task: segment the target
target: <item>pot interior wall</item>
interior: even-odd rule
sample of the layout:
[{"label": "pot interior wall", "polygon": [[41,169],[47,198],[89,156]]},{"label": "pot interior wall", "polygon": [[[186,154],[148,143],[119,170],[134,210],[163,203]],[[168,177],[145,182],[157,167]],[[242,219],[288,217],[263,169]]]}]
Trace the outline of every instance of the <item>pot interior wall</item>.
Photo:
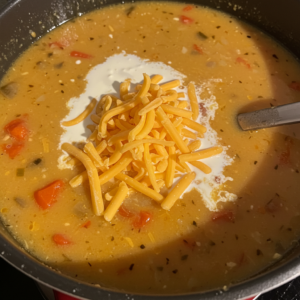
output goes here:
[{"label": "pot interior wall", "polygon": [[[17,0],[8,4],[0,14],[0,41],[1,45],[0,60],[0,80],[18,56],[30,46],[37,39],[61,24],[70,19],[90,11],[107,5],[120,3],[120,1],[112,0],[77,1],[73,0]],[[300,23],[298,15],[300,8],[300,0],[279,0],[275,1],[267,0],[263,1],[259,0],[246,1],[242,0],[227,1],[219,0],[199,0],[191,2],[215,8],[242,19],[272,35],[282,44],[298,57],[300,57]],[[74,293],[74,286],[77,295],[93,299],[100,297],[104,299],[109,298],[107,292],[86,284],[82,284],[70,279],[51,270],[26,253],[9,234],[6,230],[5,224],[0,224],[0,252],[3,257],[22,271],[36,279],[39,279],[58,289],[67,291],[69,293]],[[247,286],[237,286],[231,289],[228,295],[211,292],[201,296],[191,295],[186,299],[235,299],[248,296],[266,288],[271,288],[300,274],[299,250],[299,246],[289,253],[285,259],[259,275],[254,280],[246,282]],[[109,293],[112,297],[128,299],[123,294]],[[268,272],[269,281],[262,280]],[[31,36],[31,31],[36,32],[36,39]],[[274,282],[270,282],[271,276]]]}]

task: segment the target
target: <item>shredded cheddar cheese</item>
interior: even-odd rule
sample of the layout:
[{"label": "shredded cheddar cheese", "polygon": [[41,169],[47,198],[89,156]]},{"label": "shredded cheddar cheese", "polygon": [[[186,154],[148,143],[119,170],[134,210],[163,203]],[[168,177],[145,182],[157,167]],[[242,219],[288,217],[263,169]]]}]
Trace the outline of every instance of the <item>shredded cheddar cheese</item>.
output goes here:
[{"label": "shredded cheddar cheese", "polygon": [[[189,163],[206,174],[211,173],[211,168],[198,160],[222,153],[222,147],[214,147],[209,149],[199,150],[206,128],[195,121],[200,112],[198,106],[194,83],[190,83],[187,88],[189,101],[177,99],[186,97],[184,93],[172,89],[181,85],[179,79],[158,85],[163,78],[161,75],[154,75],[151,79],[147,74],[143,74],[144,80],[142,84],[136,86],[134,93],[130,92],[131,79],[127,79],[120,84],[120,99],[111,95],[104,95],[98,102],[94,99],[81,115],[73,120],[62,123],[65,127],[74,125],[83,120],[91,113],[91,121],[95,124],[88,126],[93,132],[86,142],[82,151],[69,144],[65,144],[61,148],[73,156],[68,159],[74,164],[80,162],[87,168],[68,182],[74,188],[89,179],[90,184],[92,204],[96,215],[103,215],[105,220],[111,221],[131,190],[139,192],[149,197],[161,205],[163,209],[170,210],[196,176],[190,169]],[[101,197],[101,186],[113,178],[122,182],[116,187],[114,186]],[[160,190],[164,187],[170,189],[165,199]],[[153,235],[149,233],[150,241],[155,242]],[[132,241],[125,237],[129,245],[133,247]],[[135,172],[135,175],[127,175],[128,171]],[[94,106],[97,111],[92,115]],[[177,183],[174,188],[175,178]]]}]

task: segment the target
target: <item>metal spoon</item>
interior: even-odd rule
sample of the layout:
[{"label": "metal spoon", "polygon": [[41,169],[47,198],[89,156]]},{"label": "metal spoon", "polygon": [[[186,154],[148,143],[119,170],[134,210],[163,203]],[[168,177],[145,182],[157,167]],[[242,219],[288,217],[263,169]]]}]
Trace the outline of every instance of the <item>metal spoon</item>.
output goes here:
[{"label": "metal spoon", "polygon": [[298,103],[293,103],[260,110],[254,111],[252,112],[239,114],[237,117],[238,122],[242,130],[252,130],[265,128],[283,125],[296,123],[300,122],[300,102],[296,102]]}]

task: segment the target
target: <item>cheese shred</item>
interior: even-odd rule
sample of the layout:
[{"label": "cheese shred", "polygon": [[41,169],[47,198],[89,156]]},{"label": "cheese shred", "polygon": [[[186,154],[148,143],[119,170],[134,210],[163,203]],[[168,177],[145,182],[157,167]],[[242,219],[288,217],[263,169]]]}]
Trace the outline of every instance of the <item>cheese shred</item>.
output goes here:
[{"label": "cheese shred", "polygon": [[[75,119],[63,122],[63,126],[74,126],[88,117],[96,106],[96,114],[91,114],[91,120],[95,125],[88,126],[93,132],[81,149],[66,143],[61,148],[69,154],[68,161],[80,162],[85,166],[86,170],[78,174],[69,182],[72,187],[77,187],[89,179],[92,205],[96,216],[102,215],[106,221],[111,222],[125,200],[131,190],[141,193],[159,203],[163,209],[170,210],[195,178],[195,173],[190,170],[188,163],[196,167],[206,174],[211,173],[211,167],[198,160],[222,153],[223,147],[213,147],[209,149],[198,150],[201,146],[201,139],[207,130],[204,126],[195,121],[200,114],[194,84],[190,83],[187,88],[189,101],[179,101],[178,98],[185,98],[185,93],[174,90],[182,83],[178,80],[157,84],[164,78],[160,75],[154,75],[151,79],[147,74],[143,74],[144,79],[142,84],[137,85],[134,92],[130,92],[131,79],[127,79],[120,84],[120,93],[119,98],[111,95],[105,95],[98,101],[94,98],[86,109]],[[111,180],[118,180],[105,193],[102,200],[101,186]],[[49,152],[49,142],[43,139],[44,152]],[[159,191],[165,187],[169,190],[165,198]],[[149,231],[148,236],[151,242],[156,243],[153,234]],[[130,246],[134,247],[132,240],[128,237],[123,237]]]}]

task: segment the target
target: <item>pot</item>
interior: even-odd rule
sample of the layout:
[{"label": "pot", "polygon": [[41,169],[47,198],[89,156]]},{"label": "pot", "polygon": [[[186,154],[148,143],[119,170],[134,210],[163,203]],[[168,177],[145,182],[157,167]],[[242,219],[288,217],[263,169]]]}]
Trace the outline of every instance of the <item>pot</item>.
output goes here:
[{"label": "pot", "polygon": [[[106,5],[119,3],[121,1],[111,0],[103,1],[99,0],[89,1],[61,0],[15,0],[8,3],[0,13],[0,41],[1,45],[0,62],[0,79],[2,78],[15,59],[37,39],[56,27],[70,19]],[[267,0],[263,1],[259,0],[234,0],[229,2],[221,0],[198,0],[192,2],[221,10],[242,19],[263,30],[274,37],[282,44],[298,57],[300,57],[300,22],[299,18],[300,0]],[[0,253],[1,257],[25,274],[47,286],[82,299],[152,299],[154,296],[140,295],[130,295],[104,289],[66,276],[50,268],[27,253],[7,231],[4,224],[0,224]],[[244,299],[274,288],[300,275],[300,245],[285,255],[280,261],[253,277],[238,284],[232,285],[228,291],[217,290],[185,295],[156,296],[161,299],[201,299],[212,300],[221,299],[225,300]],[[30,35],[30,29],[35,30],[36,38]]]}]

